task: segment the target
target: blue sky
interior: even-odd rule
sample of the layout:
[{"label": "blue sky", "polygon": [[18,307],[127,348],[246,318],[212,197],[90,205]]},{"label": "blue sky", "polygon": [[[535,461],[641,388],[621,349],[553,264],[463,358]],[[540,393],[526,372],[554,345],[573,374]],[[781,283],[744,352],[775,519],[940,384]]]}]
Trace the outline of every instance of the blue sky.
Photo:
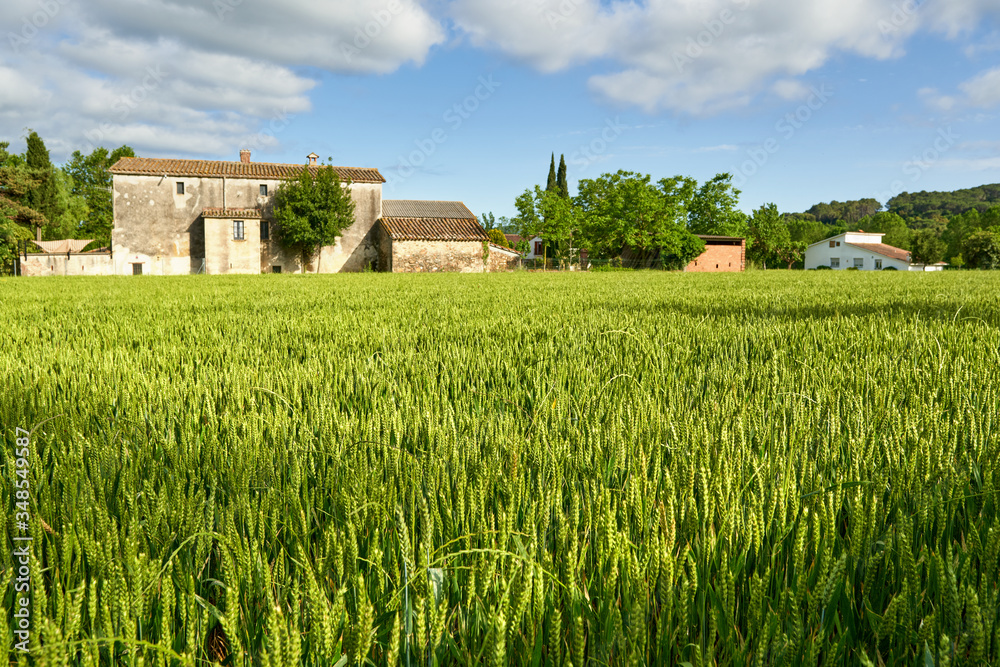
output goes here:
[{"label": "blue sky", "polygon": [[571,182],[622,169],[664,177],[683,173],[703,181],[722,171],[734,173],[746,211],[770,201],[789,212],[822,201],[873,197],[883,202],[902,191],[953,189],[1000,181],[1000,6],[993,0],[813,0],[741,0],[610,2],[591,0],[367,0],[341,1],[293,0],[281,4],[246,0],[7,0],[0,9],[0,138],[22,149],[26,127],[40,132],[58,163],[73,151],[129,143],[141,156],[237,159],[239,148],[251,147],[254,160],[299,163],[313,150],[337,164],[379,168],[388,180],[385,198],[460,199],[477,212],[512,215],[514,198],[527,187],[544,182],[550,154],[566,154]]}]

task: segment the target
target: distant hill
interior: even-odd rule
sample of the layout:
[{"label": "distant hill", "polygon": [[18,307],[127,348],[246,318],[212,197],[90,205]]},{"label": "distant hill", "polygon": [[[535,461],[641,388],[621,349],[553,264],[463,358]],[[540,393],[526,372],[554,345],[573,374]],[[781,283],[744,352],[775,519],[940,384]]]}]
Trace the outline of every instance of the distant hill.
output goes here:
[{"label": "distant hill", "polygon": [[948,217],[964,213],[974,208],[982,213],[995,206],[1000,205],[1000,183],[949,192],[935,192],[903,193],[888,202],[887,208],[905,219],[920,218]]},{"label": "distant hill", "polygon": [[[887,202],[885,208],[903,218],[911,228],[942,226],[948,218],[976,208],[981,214],[993,207],[1000,206],[1000,183],[949,192],[932,192],[902,193]],[[851,225],[881,210],[881,204],[872,198],[842,202],[819,203],[803,213],[790,214],[790,218],[802,220],[814,220],[830,225],[837,223]]]}]

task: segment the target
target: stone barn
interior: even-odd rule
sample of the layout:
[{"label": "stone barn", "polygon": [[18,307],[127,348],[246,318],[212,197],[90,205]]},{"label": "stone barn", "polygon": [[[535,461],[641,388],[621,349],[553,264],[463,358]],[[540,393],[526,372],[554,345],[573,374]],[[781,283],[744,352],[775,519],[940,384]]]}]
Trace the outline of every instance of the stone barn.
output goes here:
[{"label": "stone barn", "polygon": [[[378,269],[390,272],[449,272],[480,273],[495,270],[508,270],[504,249],[490,244],[488,235],[474,214],[461,202],[398,200],[382,200],[382,216],[378,224]],[[506,254],[517,255],[507,250]]]}]

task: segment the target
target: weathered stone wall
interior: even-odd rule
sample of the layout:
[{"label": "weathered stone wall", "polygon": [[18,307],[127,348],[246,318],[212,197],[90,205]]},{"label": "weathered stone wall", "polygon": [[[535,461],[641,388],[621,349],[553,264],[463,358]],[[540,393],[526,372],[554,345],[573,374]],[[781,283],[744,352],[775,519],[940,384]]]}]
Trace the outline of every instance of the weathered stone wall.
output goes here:
[{"label": "weathered stone wall", "polygon": [[745,268],[745,241],[743,245],[706,245],[705,252],[687,266],[686,272],[742,272]]},{"label": "weathered stone wall", "polygon": [[244,227],[243,241],[234,239],[234,219],[212,219],[204,219],[205,237],[205,272],[211,275],[230,274],[260,274],[261,260],[260,219],[243,219]]},{"label": "weathered stone wall", "polygon": [[518,267],[521,259],[520,254],[512,250],[507,249],[491,244],[490,249],[490,253],[487,264],[487,270],[490,272],[505,272],[514,270]]},{"label": "weathered stone wall", "polygon": [[[68,258],[66,254],[29,254],[26,260],[22,254],[20,261],[21,275],[26,277],[33,276],[107,276],[116,274],[115,265],[111,255],[106,253],[71,253]],[[131,265],[128,265],[128,272],[131,273]]]},{"label": "weathered stone wall", "polygon": [[411,272],[447,272],[484,273],[483,246],[481,241],[458,242],[454,241],[392,241],[392,272],[398,273]]},{"label": "weathered stone wall", "polygon": [[[196,273],[207,267],[209,254],[220,258],[219,238],[212,242],[216,245],[210,254],[206,245],[206,226],[200,215],[205,208],[268,208],[281,180],[212,177],[206,178],[115,175],[113,196],[115,225],[111,238],[115,255],[129,258],[129,262],[154,263],[166,274]],[[377,253],[371,234],[372,227],[381,214],[381,184],[353,184],[350,191],[355,204],[355,223],[346,229],[335,245],[323,249],[320,258],[313,259],[321,272],[359,271],[374,260]],[[262,251],[255,257],[258,270],[270,271],[272,266],[280,264],[286,272],[302,272],[301,260],[285,253],[273,242],[259,245],[259,226],[253,237]],[[184,182],[184,195],[176,194],[177,182]],[[219,269],[230,262],[219,260],[212,265]],[[260,185],[267,185],[267,197],[260,195]],[[233,241],[230,222],[229,240]]]}]

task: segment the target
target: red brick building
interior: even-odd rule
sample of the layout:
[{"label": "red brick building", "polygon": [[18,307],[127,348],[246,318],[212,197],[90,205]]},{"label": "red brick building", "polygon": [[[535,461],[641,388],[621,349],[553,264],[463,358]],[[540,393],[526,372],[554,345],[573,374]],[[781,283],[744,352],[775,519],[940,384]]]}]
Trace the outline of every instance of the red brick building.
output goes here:
[{"label": "red brick building", "polygon": [[686,267],[685,272],[741,272],[745,270],[745,253],[746,243],[745,239],[736,237],[698,235],[706,244],[705,252]]}]

